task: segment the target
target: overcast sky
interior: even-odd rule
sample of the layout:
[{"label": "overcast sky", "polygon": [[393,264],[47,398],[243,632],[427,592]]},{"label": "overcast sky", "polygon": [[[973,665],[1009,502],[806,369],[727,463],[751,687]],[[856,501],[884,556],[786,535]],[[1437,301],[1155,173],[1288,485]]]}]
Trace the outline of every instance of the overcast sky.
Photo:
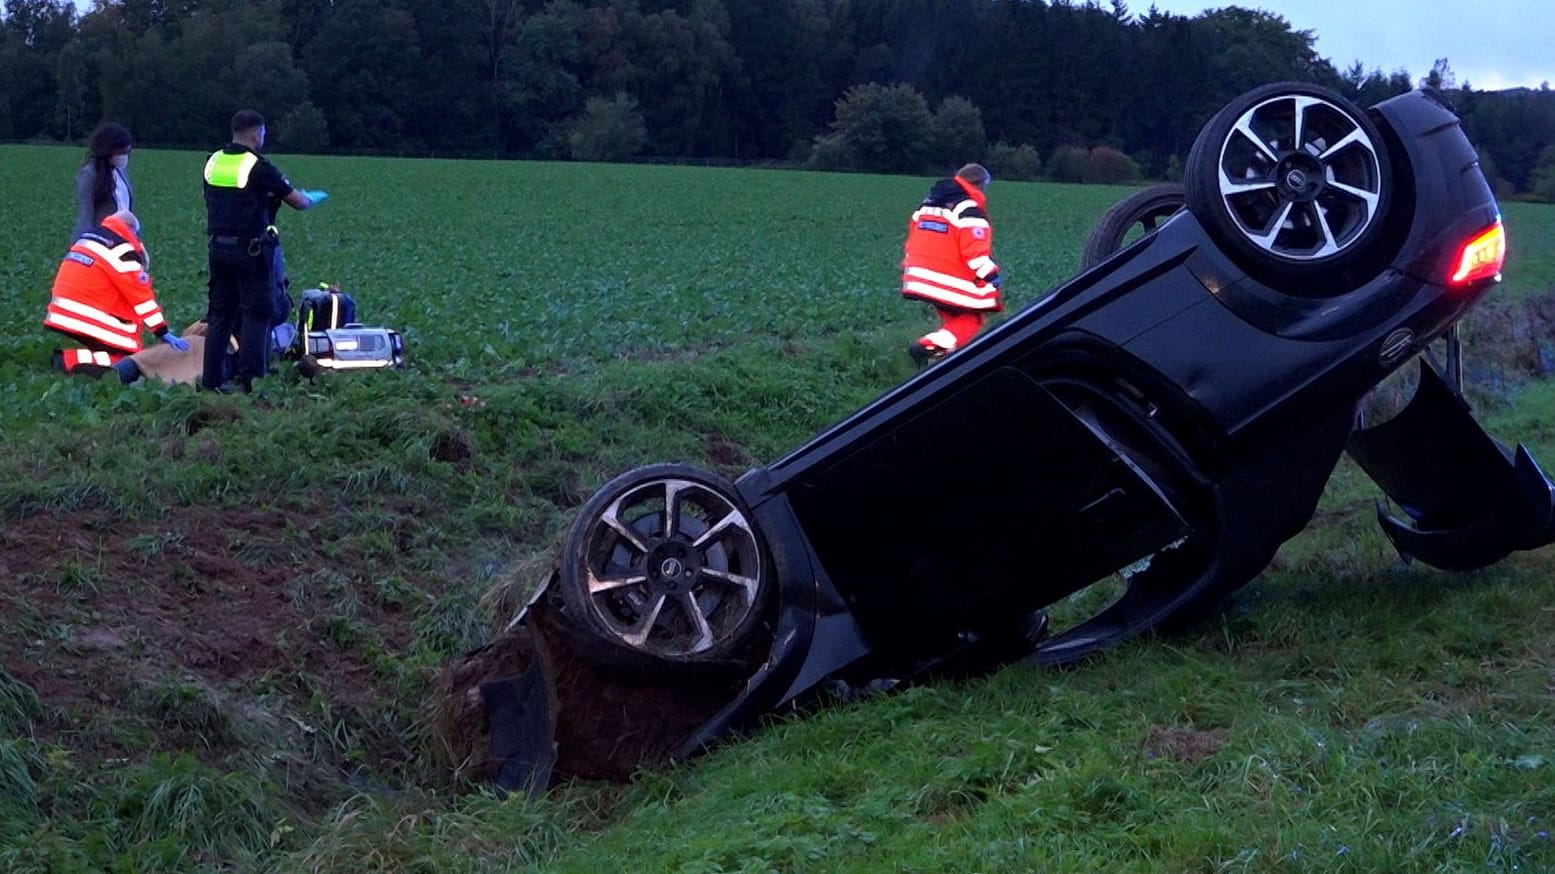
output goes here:
[{"label": "overcast sky", "polygon": [[[1296,30],[1312,30],[1317,54],[1328,59],[1342,72],[1359,59],[1368,71],[1379,67],[1385,74],[1404,68],[1417,81],[1429,72],[1436,59],[1446,57],[1459,86],[1465,82],[1478,91],[1520,86],[1535,87],[1547,81],[1555,88],[1555,3],[1550,0],[1498,0],[1494,3],[1451,0],[1249,0],[1239,3],[1214,3],[1201,0],[1153,0],[1158,11],[1193,17],[1206,10],[1234,5],[1265,10],[1282,16]],[[1151,7],[1151,0],[1129,0],[1129,12],[1143,14]]]}]

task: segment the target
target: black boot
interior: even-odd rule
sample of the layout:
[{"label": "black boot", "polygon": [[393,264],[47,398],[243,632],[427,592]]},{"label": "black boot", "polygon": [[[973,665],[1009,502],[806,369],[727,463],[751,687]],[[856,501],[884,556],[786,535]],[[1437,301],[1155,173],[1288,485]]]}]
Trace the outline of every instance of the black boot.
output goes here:
[{"label": "black boot", "polygon": [[921,368],[939,361],[947,354],[945,350],[938,347],[929,347],[918,341],[913,341],[909,346],[909,356],[916,365]]}]

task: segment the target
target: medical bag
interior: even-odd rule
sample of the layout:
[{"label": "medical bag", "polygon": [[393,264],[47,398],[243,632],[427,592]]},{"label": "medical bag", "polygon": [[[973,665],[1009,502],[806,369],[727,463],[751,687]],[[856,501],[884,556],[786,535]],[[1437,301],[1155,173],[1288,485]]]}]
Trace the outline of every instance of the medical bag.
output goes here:
[{"label": "medical bag", "polygon": [[351,295],[340,290],[338,285],[321,283],[319,287],[304,292],[298,311],[297,333],[304,336],[311,331],[340,328],[357,322],[355,301]]}]

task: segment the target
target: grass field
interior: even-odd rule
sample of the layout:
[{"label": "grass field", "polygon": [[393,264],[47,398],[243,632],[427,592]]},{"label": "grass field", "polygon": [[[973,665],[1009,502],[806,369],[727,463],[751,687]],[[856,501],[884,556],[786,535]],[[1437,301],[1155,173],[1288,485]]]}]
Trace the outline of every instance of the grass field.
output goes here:
[{"label": "grass field", "polygon": [[[776,457],[911,373],[903,348],[925,317],[894,292],[903,221],[929,180],[771,171],[276,156],[295,183],[332,193],[320,210],[281,218],[294,280],[336,282],[356,296],[361,316],[406,334],[407,369],[308,382],[283,372],[255,399],[60,379],[44,366],[52,343],[37,324],[70,224],[75,150],[0,145],[0,305],[15,321],[0,351],[0,657],[0,871],[561,871],[1555,871],[1549,824],[1555,816],[1555,555],[1544,549],[1470,576],[1398,566],[1371,517],[1372,486],[1342,464],[1311,530],[1294,539],[1231,611],[1183,638],[1143,643],[1062,674],[1024,669],[829,710],[623,787],[569,785],[536,804],[454,785],[426,732],[427,682],[438,668],[487,639],[504,616],[497,596],[537,578],[573,511],[608,476],[647,461],[683,460],[734,475]],[[1033,301],[1072,272],[1086,230],[1126,189],[996,182],[990,196],[1012,309]],[[195,320],[205,306],[200,154],[136,150],[132,170],[158,289],[174,324]],[[1512,252],[1496,302],[1546,301],[1555,290],[1555,208],[1507,204]],[[1537,384],[1485,394],[1481,409],[1497,434],[1555,458],[1555,387]]]}]

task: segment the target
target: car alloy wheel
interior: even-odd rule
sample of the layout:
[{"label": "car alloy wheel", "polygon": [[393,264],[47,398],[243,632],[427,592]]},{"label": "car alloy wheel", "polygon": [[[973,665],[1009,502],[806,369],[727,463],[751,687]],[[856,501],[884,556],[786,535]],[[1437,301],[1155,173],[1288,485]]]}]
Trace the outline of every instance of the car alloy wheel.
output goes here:
[{"label": "car alloy wheel", "polygon": [[1381,194],[1381,163],[1376,142],[1348,111],[1320,98],[1299,93],[1273,97],[1251,108],[1237,118],[1221,147],[1218,182],[1224,208],[1250,242],[1274,256],[1295,261],[1311,261],[1331,257],[1355,243],[1376,220]]},{"label": "car alloy wheel", "polygon": [[630,472],[605,485],[580,512],[567,536],[559,581],[563,601],[574,624],[598,639],[607,661],[620,657],[673,665],[731,658],[751,637],[766,598],[768,567],[760,537],[731,484],[713,475],[684,465],[655,465]]},{"label": "car alloy wheel", "polygon": [[1333,91],[1310,83],[1277,83],[1247,92],[1224,107],[1201,131],[1188,157],[1185,179],[1187,206],[1214,238],[1250,273],[1271,286],[1303,296],[1328,297],[1354,288],[1387,263],[1392,243],[1393,171],[1386,144],[1376,124],[1364,112]]}]

